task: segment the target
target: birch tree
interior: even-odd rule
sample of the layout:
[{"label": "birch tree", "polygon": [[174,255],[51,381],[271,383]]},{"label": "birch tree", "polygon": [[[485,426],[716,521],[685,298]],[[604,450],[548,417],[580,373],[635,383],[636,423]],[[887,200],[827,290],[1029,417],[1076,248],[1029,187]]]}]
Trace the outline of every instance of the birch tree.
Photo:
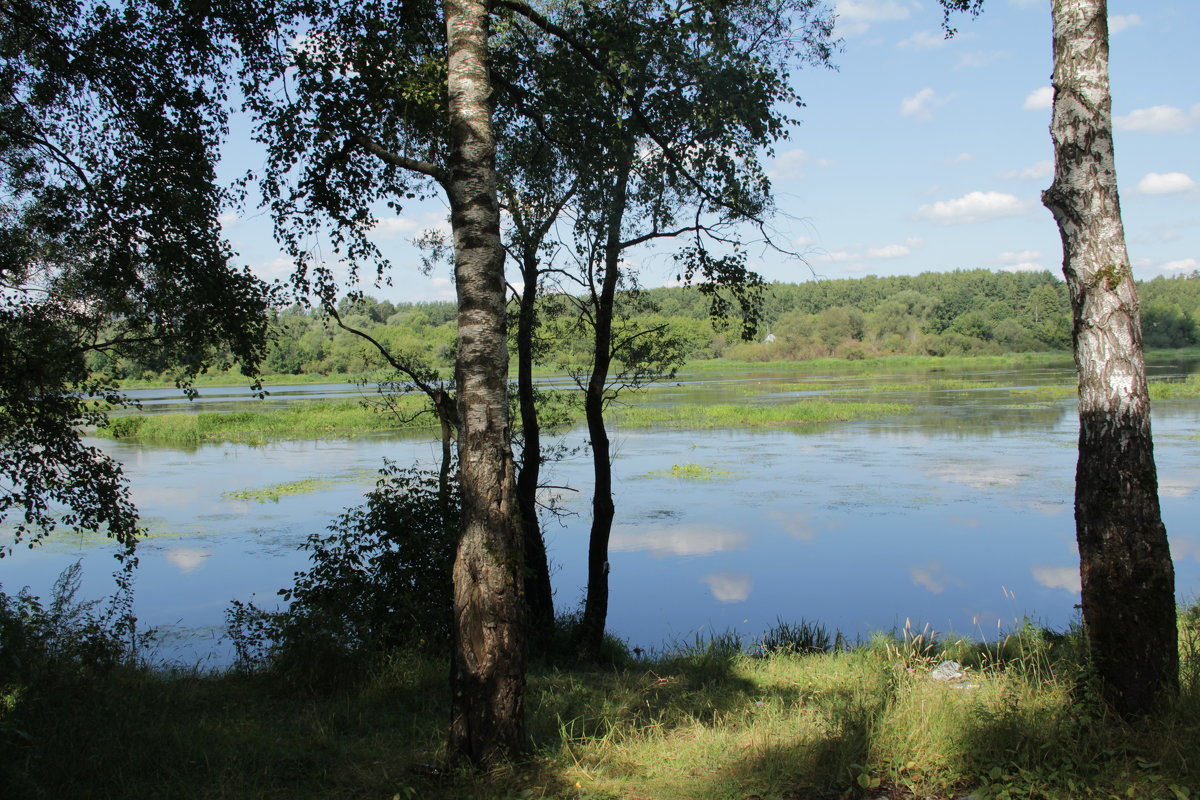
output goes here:
[{"label": "birch tree", "polygon": [[[292,280],[298,292],[314,291],[327,305],[339,290],[336,263],[344,263],[354,277],[359,266],[372,263],[381,276],[388,264],[370,239],[379,202],[399,210],[403,201],[441,191],[450,205],[458,315],[458,342],[455,369],[461,514],[460,539],[453,572],[454,636],[451,669],[450,754],[475,764],[492,765],[524,748],[525,630],[521,585],[522,553],[508,420],[504,260],[496,186],[496,148],[491,119],[492,86],[489,68],[489,12],[486,3],[472,0],[403,4],[303,0],[232,10],[229,21],[244,58],[243,88],[269,156],[262,180],[279,239],[298,266]],[[324,259],[314,244],[324,232],[335,259]]]},{"label": "birch tree", "polygon": [[1124,236],[1115,171],[1108,69],[1108,36],[1106,0],[1053,0],[1054,96],[1051,131],[1055,152],[1055,178],[1042,199],[1059,226],[1064,252],[1063,267],[1073,310],[1073,345],[1079,380],[1079,431],[1075,497],[1076,532],[1081,562],[1083,620],[1103,699],[1124,716],[1151,714],[1178,686],[1178,660],[1174,573],[1165,528],[1161,519],[1138,303]]}]

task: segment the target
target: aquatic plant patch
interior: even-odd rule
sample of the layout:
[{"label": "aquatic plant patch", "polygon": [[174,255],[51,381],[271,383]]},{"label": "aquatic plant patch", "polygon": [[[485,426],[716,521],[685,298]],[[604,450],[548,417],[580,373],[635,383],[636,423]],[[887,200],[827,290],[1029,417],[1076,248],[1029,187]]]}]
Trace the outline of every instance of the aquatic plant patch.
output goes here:
[{"label": "aquatic plant patch", "polygon": [[675,464],[668,469],[652,471],[637,477],[646,478],[669,478],[693,481],[705,481],[734,478],[734,473],[721,468],[693,463]]},{"label": "aquatic plant patch", "polygon": [[709,429],[729,427],[782,426],[846,421],[902,415],[914,412],[914,406],[906,404],[841,402],[813,399],[788,404],[756,405],[717,404],[711,405],[682,404],[667,406],[630,405],[615,409],[612,416],[618,424],[628,427],[651,427],[655,426]]}]

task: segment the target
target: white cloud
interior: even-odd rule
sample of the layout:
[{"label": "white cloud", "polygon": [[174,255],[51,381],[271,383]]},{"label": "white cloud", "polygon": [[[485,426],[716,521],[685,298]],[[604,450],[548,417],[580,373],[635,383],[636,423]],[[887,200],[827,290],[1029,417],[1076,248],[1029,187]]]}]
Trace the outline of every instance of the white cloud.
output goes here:
[{"label": "white cloud", "polygon": [[926,121],[932,119],[933,111],[948,102],[951,98],[938,96],[934,89],[928,87],[919,91],[913,96],[904,98],[900,105],[900,115],[906,117],[912,117],[919,120]]},{"label": "white cloud", "polygon": [[1026,250],[1015,252],[1003,252],[998,257],[998,261],[1003,265],[1002,270],[1010,272],[1035,272],[1042,271],[1046,268],[1037,260],[1043,257],[1042,252],[1031,250]]},{"label": "white cloud", "polygon": [[889,259],[898,258],[909,255],[911,251],[909,247],[899,244],[890,244],[885,246],[874,248],[868,248],[866,252],[866,257],[872,259]]},{"label": "white cloud", "polygon": [[1140,180],[1136,188],[1139,193],[1146,194],[1163,194],[1183,192],[1196,188],[1196,182],[1187,174],[1180,172],[1172,172],[1170,173],[1149,173]]},{"label": "white cloud", "polygon": [[963,152],[956,155],[948,157],[942,159],[942,163],[948,165],[957,165],[970,163],[974,161],[976,157],[971,153],[967,152]]},{"label": "white cloud", "polygon": [[1074,593],[1081,592],[1081,579],[1078,567],[1052,567],[1041,565],[1034,565],[1031,570],[1033,576],[1038,583],[1046,588],[1059,589]]},{"label": "white cloud", "polygon": [[1134,110],[1127,115],[1113,117],[1114,128],[1125,131],[1148,133],[1168,133],[1187,132],[1200,118],[1200,105],[1196,105],[1188,112],[1174,106],[1166,105],[1160,105]]},{"label": "white cloud", "polygon": [[924,238],[916,237],[909,237],[905,239],[905,245],[912,249],[922,246],[925,242]]},{"label": "white cloud", "polygon": [[1174,260],[1163,264],[1160,269],[1165,272],[1188,272],[1200,270],[1200,260],[1193,258],[1185,258],[1187,259]]},{"label": "white cloud", "polygon": [[1048,110],[1052,108],[1053,102],[1053,88],[1048,86],[1042,87],[1030,93],[1025,99],[1023,105],[1023,109],[1028,110]]},{"label": "white cloud", "polygon": [[231,227],[241,220],[237,213],[231,212],[226,212],[219,215],[218,222],[225,228]]},{"label": "white cloud", "polygon": [[748,597],[753,586],[752,578],[748,575],[736,573],[724,572],[707,576],[699,579],[708,585],[715,599],[723,603],[744,602]]},{"label": "white cloud", "polygon": [[1124,15],[1110,15],[1108,18],[1109,35],[1114,35],[1130,28],[1143,25],[1145,23],[1139,15],[1137,13]]},{"label": "white cloud", "polygon": [[745,549],[748,537],[744,532],[712,526],[700,525],[682,525],[672,527],[654,528],[614,532],[610,541],[610,549],[614,552],[648,551],[655,557],[704,555],[720,552]]},{"label": "white cloud", "polygon": [[793,244],[798,247],[808,247],[813,245],[817,242],[814,238],[806,236],[800,236],[793,239]]},{"label": "white cloud", "polygon": [[775,156],[768,173],[773,177],[785,177],[798,179],[804,177],[803,167],[809,160],[809,155],[805,150],[797,148],[785,151]]},{"label": "white cloud", "polygon": [[379,235],[385,237],[401,233],[413,233],[420,227],[418,223],[408,218],[400,216],[378,218],[372,230]]},{"label": "white cloud", "polygon": [[832,262],[837,263],[851,261],[860,258],[860,254],[843,250],[838,251],[828,251],[815,256],[815,260],[825,262]]},{"label": "white cloud", "polygon": [[1052,160],[1042,160],[1021,169],[1003,172],[1001,176],[1005,178],[1024,180],[1041,180],[1052,176],[1054,171],[1054,165]]},{"label": "white cloud", "polygon": [[1006,57],[1007,53],[999,51],[989,53],[981,52],[975,52],[963,54],[954,69],[957,70],[977,68],[981,68],[993,63]]},{"label": "white cloud", "polygon": [[940,47],[946,44],[946,38],[944,34],[934,31],[922,30],[915,33],[897,43],[897,47],[913,49],[932,49]]},{"label": "white cloud", "polygon": [[1004,193],[975,191],[959,198],[922,205],[917,209],[917,216],[939,224],[948,225],[981,222],[1022,214],[1028,206],[1013,195]]},{"label": "white cloud", "polygon": [[841,36],[853,36],[865,33],[873,23],[902,20],[908,18],[912,12],[914,6],[912,2],[897,0],[837,0],[834,10],[836,17],[836,33]]},{"label": "white cloud", "polygon": [[1042,258],[1043,254],[1039,251],[1031,250],[1024,250],[1013,252],[1003,252],[999,254],[998,259],[1001,263],[1010,264],[1014,264]]},{"label": "white cloud", "polygon": [[259,277],[269,281],[290,276],[296,267],[293,260],[282,255],[269,261],[251,265],[251,271]]}]

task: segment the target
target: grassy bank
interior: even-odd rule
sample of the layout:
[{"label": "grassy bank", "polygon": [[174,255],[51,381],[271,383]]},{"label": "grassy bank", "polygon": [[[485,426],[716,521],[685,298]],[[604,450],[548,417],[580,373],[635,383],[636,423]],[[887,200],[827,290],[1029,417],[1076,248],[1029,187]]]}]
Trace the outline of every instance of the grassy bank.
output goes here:
[{"label": "grassy bank", "polygon": [[[415,415],[422,407],[419,397],[404,397],[400,414],[381,414],[354,401],[313,401],[284,408],[264,408],[253,411],[218,413],[127,415],[112,418],[97,434],[102,437],[146,442],[182,444],[225,441],[255,443],[272,439],[333,437],[365,433],[436,428],[432,415]],[[910,413],[913,407],[901,404],[865,403],[808,400],[792,404],[759,406],[676,404],[661,407],[636,403],[614,407],[609,418],[626,428],[660,426],[703,428],[794,425],[842,421]],[[575,408],[575,421],[582,421],[580,410]]]},{"label": "grassy bank", "polygon": [[106,427],[98,430],[97,435],[108,438],[167,443],[193,443],[219,441],[256,442],[279,438],[318,438],[377,432],[429,428],[437,425],[429,414],[417,414],[424,407],[419,397],[398,397],[397,413],[380,413],[355,401],[311,401],[280,408],[265,407],[256,410],[221,413],[183,413],[113,416]]},{"label": "grassy bank", "polygon": [[[890,356],[853,360],[833,357],[800,361],[741,361],[730,359],[692,360],[679,370],[681,374],[711,373],[735,369],[770,372],[783,371],[797,371],[812,374],[849,374],[923,370],[932,371],[1021,368],[1037,366],[1071,368],[1074,364],[1072,354],[1066,350],[1048,352],[982,356]],[[273,386],[365,382],[371,383],[388,378],[388,373],[381,371],[370,375],[341,373],[323,374],[268,374],[261,377],[266,388]],[[242,386],[248,385],[248,378],[235,371],[205,373],[196,378],[196,388]],[[1146,361],[1155,362],[1200,358],[1200,348],[1175,350],[1151,350],[1146,352]],[[122,389],[174,388],[175,383],[171,379],[151,380],[129,379],[120,383]],[[535,366],[535,375],[542,377],[563,376],[563,369]],[[449,376],[453,371],[453,365],[448,364],[437,367]],[[515,362],[510,367],[510,372],[515,375]]]},{"label": "grassy bank", "polygon": [[[490,775],[445,767],[446,665],[430,657],[399,653],[380,658],[359,678],[332,675],[324,685],[295,685],[274,675],[166,673],[126,667],[95,676],[83,671],[54,677],[51,685],[5,686],[0,712],[0,794],[6,797],[193,798],[529,798],[661,800],[891,798],[1002,798],[1200,798],[1200,692],[1197,683],[1197,623],[1193,617],[1183,627],[1184,690],[1176,705],[1157,722],[1129,725],[1094,710],[1081,678],[1078,640],[1028,628],[988,648],[951,640],[938,645],[921,636],[880,636],[850,651],[747,653],[732,636],[697,642],[664,655],[601,669],[533,667],[528,691],[529,756]],[[939,682],[931,672],[945,658],[966,666],[962,678]]]},{"label": "grassy bank", "polygon": [[[892,392],[938,392],[1006,389],[1017,401],[1042,402],[1070,398],[1077,392],[1073,384],[1013,388],[1002,380],[929,376],[929,372],[1061,364],[1061,354],[1028,354],[1019,356],[947,359],[928,357],[901,357],[860,362],[830,360],[789,365],[797,370],[797,378],[812,374],[812,379],[774,387],[773,391],[830,393],[836,399],[814,398],[788,404],[710,404],[677,402],[656,404],[657,393],[668,386],[625,395],[629,402],[611,407],[610,420],[626,428],[657,427],[715,428],[801,425],[901,415],[914,411],[910,404],[887,402],[853,402],[843,399],[858,394],[884,394]],[[311,401],[282,408],[268,407],[228,413],[198,413],[115,416],[97,435],[118,439],[177,444],[221,441],[256,442],[282,438],[316,438],[436,427],[431,415],[417,415],[425,403],[416,395],[401,397],[398,413],[380,414],[354,401]],[[1150,387],[1152,400],[1200,398],[1200,375],[1178,382],[1152,381]],[[740,365],[723,361],[691,364],[687,371],[701,374],[747,368],[777,372],[783,364]],[[860,386],[823,379],[834,367],[865,378]],[[756,384],[748,383],[722,390],[749,398],[765,390]],[[580,409],[573,409],[575,423],[582,421]],[[911,373],[913,380],[896,379],[903,372]],[[868,381],[876,373],[881,379]]]}]

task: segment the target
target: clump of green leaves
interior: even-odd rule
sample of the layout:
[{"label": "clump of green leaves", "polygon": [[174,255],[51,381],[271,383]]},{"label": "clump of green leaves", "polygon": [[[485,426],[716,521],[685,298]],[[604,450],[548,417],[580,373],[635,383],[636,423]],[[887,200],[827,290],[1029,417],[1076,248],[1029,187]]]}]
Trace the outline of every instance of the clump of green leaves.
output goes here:
[{"label": "clump of green leaves", "polygon": [[82,576],[82,566],[77,562],[61,573],[54,585],[49,600],[43,600],[24,589],[12,596],[0,591],[0,693],[6,695],[32,683],[44,686],[69,678],[108,670],[128,660],[130,648],[121,628],[121,621],[112,614],[100,609],[100,601],[82,602],[76,599]]},{"label": "clump of green leaves", "polygon": [[329,527],[328,533],[311,535],[303,547],[310,552],[311,567],[296,574],[294,584],[278,593],[288,604],[283,611],[269,612],[236,600],[226,616],[241,666],[248,668],[273,668],[305,679],[325,680],[368,663],[370,654],[400,648],[443,652],[451,636],[452,567],[457,543],[459,520],[459,496],[456,482],[441,483],[435,474],[384,462],[377,487],[367,495],[365,504],[349,509]]}]

